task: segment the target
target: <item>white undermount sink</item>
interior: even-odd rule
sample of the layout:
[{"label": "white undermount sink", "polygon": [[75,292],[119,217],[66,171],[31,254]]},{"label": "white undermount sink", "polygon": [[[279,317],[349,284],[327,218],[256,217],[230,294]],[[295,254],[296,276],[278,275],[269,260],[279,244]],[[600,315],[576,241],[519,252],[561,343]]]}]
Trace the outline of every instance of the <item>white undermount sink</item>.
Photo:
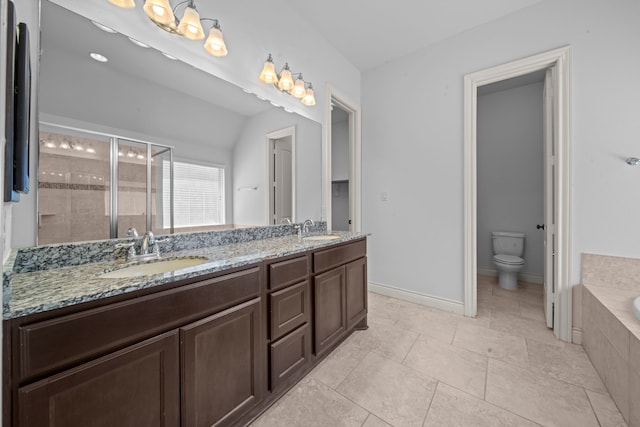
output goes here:
[{"label": "white undermount sink", "polygon": [[308,236],[304,238],[307,241],[322,241],[338,239],[340,237],[339,235],[331,234],[326,234],[322,235],[316,235]]},{"label": "white undermount sink", "polygon": [[633,310],[635,315],[638,320],[640,320],[640,297],[639,295],[633,302]]},{"label": "white undermount sink", "polygon": [[101,278],[124,278],[157,274],[175,271],[186,268],[202,264],[208,261],[208,258],[202,257],[185,257],[183,258],[177,258],[162,260],[158,260],[143,262],[114,270],[108,272],[100,275]]}]

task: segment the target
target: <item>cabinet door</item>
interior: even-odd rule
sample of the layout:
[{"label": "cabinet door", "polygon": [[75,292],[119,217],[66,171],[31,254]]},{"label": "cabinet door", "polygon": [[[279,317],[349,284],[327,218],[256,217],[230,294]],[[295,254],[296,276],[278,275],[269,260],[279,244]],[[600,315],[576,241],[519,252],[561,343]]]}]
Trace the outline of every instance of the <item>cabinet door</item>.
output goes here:
[{"label": "cabinet door", "polygon": [[180,426],[180,392],[178,350],[179,346],[177,330],[151,339],[24,387],[18,389],[18,413],[20,426],[65,426],[70,427],[105,426]]},{"label": "cabinet door", "polygon": [[182,376],[183,393],[182,398],[182,420],[184,426],[217,426],[228,425],[261,400],[262,368],[265,357],[265,351],[261,349],[260,327],[261,305],[260,297],[243,304],[206,318],[181,329],[181,353],[183,365]]},{"label": "cabinet door", "polygon": [[314,286],[315,308],[314,319],[315,341],[315,351],[317,355],[321,354],[345,333],[347,329],[346,324],[345,281],[345,267],[344,266],[329,271],[314,277]]},{"label": "cabinet door", "polygon": [[367,310],[367,269],[366,258],[362,258],[346,265],[346,301],[347,323],[347,328],[351,329],[366,316]]}]

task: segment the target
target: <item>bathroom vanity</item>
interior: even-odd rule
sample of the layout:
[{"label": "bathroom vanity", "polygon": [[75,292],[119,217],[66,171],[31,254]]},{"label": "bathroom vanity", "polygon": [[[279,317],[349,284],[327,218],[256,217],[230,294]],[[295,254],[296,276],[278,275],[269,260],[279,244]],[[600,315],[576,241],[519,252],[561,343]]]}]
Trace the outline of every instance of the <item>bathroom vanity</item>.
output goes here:
[{"label": "bathroom vanity", "polygon": [[[103,281],[105,297],[93,292],[90,298],[78,297],[79,303],[68,302],[50,310],[46,304],[14,311],[5,304],[4,337],[4,423],[8,426],[90,426],[94,425],[143,426],[211,426],[244,425],[257,416],[287,391],[354,330],[367,326],[367,279],[366,238],[361,234],[345,233],[335,240],[302,242],[291,236],[246,243],[242,256],[182,270],[153,276],[155,280],[98,278],[105,265],[83,265],[61,268],[56,271],[25,273],[35,286],[47,287],[36,278],[59,274],[58,281],[69,275],[69,287],[82,288],[82,279],[90,289]],[[205,253],[203,248],[188,253]],[[111,287],[125,291],[113,293]],[[25,302],[13,301],[16,307]]]}]

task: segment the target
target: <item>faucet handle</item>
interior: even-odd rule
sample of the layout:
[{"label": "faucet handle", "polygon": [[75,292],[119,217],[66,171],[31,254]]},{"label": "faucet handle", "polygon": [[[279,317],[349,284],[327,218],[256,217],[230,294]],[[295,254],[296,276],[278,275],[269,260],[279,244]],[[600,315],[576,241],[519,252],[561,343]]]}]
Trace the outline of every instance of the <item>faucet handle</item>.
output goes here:
[{"label": "faucet handle", "polygon": [[135,242],[128,242],[124,243],[117,243],[114,248],[128,248],[127,255],[129,258],[137,256],[137,254],[135,248]]}]

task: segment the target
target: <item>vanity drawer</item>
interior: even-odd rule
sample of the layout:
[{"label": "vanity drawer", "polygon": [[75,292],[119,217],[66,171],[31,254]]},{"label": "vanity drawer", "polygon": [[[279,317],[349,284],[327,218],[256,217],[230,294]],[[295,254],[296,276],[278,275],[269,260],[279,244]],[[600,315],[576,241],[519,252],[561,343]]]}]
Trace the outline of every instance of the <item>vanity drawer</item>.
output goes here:
[{"label": "vanity drawer", "polygon": [[269,265],[269,278],[268,283],[269,289],[274,290],[302,281],[308,278],[310,268],[308,255],[304,255],[298,257],[279,262],[273,263]]},{"label": "vanity drawer", "polygon": [[207,316],[259,295],[260,291],[260,268],[256,267],[224,275],[141,297],[43,321],[18,326],[18,337],[21,354],[18,373],[19,381],[30,379],[89,360]]},{"label": "vanity drawer", "polygon": [[356,259],[366,256],[366,242],[364,239],[358,241],[324,250],[317,251],[313,254],[314,272],[318,273],[349,262]]},{"label": "vanity drawer", "polygon": [[270,378],[272,391],[276,389],[284,382],[300,373],[310,360],[311,350],[311,332],[308,324],[305,324],[278,341],[270,345],[270,355],[271,371]]},{"label": "vanity drawer", "polygon": [[269,297],[270,309],[270,336],[272,340],[275,340],[310,320],[310,305],[309,282],[305,281],[300,283],[272,293]]}]

